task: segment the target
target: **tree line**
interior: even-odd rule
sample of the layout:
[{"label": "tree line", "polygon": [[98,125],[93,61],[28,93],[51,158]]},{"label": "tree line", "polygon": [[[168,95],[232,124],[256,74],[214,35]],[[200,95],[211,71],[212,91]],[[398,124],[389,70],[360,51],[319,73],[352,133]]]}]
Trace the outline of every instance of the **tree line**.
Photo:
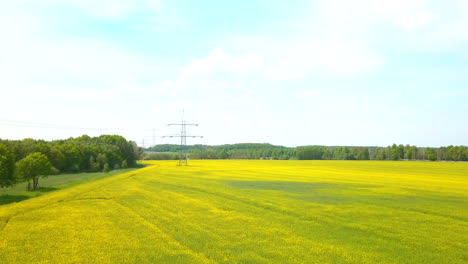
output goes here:
[{"label": "tree line", "polygon": [[116,135],[104,135],[97,137],[91,137],[84,135],[81,137],[50,141],[36,140],[28,138],[21,140],[4,140],[0,139],[0,187],[8,187],[24,181],[28,182],[28,189],[35,190],[38,185],[39,177],[57,173],[72,172],[95,172],[102,171],[106,172],[111,170],[136,166],[136,162],[140,157],[140,149],[133,141],[127,141],[124,137]]},{"label": "tree line", "polygon": [[295,155],[295,150],[291,148],[260,143],[242,143],[238,144],[229,144],[217,146],[201,145],[193,145],[184,147],[180,145],[174,145],[170,144],[158,145],[145,149],[145,152],[142,157],[144,159],[153,160],[178,159],[181,152],[185,151],[189,153],[191,159],[272,159],[288,159]]},{"label": "tree line", "polygon": [[248,143],[214,146],[204,145],[193,145],[184,147],[180,145],[173,145],[169,144],[161,145],[157,145],[146,149],[142,159],[162,160],[167,159],[178,159],[180,153],[186,151],[191,159],[263,159],[286,160],[294,159],[299,160],[408,160],[451,161],[468,161],[468,147],[464,146],[449,146],[436,148],[428,147],[419,147],[412,145],[399,145],[395,144],[385,147],[333,146],[325,146],[317,145],[293,147],[293,148],[268,144]]}]

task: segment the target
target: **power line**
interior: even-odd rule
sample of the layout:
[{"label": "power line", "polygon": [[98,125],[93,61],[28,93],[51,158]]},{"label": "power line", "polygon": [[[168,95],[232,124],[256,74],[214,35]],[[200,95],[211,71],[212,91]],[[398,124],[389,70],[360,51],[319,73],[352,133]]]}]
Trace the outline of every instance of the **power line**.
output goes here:
[{"label": "power line", "polygon": [[153,131],[153,135],[154,134],[156,130],[154,128],[150,129],[140,129],[118,128],[113,128],[109,127],[105,128],[91,127],[67,126],[47,123],[42,123],[26,121],[22,121],[6,119],[0,119],[0,126],[21,127],[41,128],[48,129],[58,129],[81,130],[110,130],[119,131]]},{"label": "power line", "polygon": [[[156,133],[158,130],[154,128],[150,129],[143,128],[137,129],[139,128],[113,128],[109,127],[105,128],[93,127],[87,127],[75,126],[63,125],[48,123],[28,121],[17,120],[0,118],[0,127],[8,127],[27,128],[31,128],[57,130],[78,130],[82,133],[87,133],[86,131],[101,131],[107,133],[131,133],[137,131],[145,133],[152,131],[152,136],[145,136],[145,138],[152,138],[153,144],[155,146],[156,138]],[[145,143],[147,144],[152,141],[149,140]],[[133,136],[133,138],[139,138],[137,137]],[[145,146],[145,144],[142,145]]]},{"label": "power line", "polygon": [[181,154],[179,158],[178,166],[187,166],[188,164],[188,157],[186,145],[187,137],[196,138],[203,138],[203,136],[193,135],[187,135],[186,126],[198,126],[198,124],[188,123],[184,120],[184,112],[183,110],[182,121],[179,123],[172,123],[167,125],[170,126],[180,126],[181,130],[180,134],[164,136],[162,137],[167,137],[171,138],[175,137],[181,139],[181,145],[180,143],[181,149]]},{"label": "power line", "polygon": [[58,129],[64,129],[85,130],[112,130],[114,129],[106,128],[94,128],[86,127],[88,128],[81,127],[67,126],[48,124],[44,123],[28,122],[23,121],[7,120],[2,119],[0,120],[0,124],[1,126],[22,127],[43,128]]}]

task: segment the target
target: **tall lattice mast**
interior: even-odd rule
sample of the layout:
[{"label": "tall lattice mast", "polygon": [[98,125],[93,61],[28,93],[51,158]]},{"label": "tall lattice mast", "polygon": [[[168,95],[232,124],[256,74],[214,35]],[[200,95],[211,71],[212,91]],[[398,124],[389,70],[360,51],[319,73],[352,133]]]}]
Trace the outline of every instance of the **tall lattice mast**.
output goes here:
[{"label": "tall lattice mast", "polygon": [[179,159],[178,166],[187,166],[188,164],[188,156],[186,144],[187,142],[187,137],[196,138],[201,138],[204,136],[192,135],[187,135],[186,125],[187,126],[198,126],[198,124],[188,123],[184,120],[184,113],[183,111],[182,120],[180,123],[176,123],[168,124],[168,126],[181,126],[181,131],[180,135],[175,135],[163,136],[165,137],[169,137],[171,138],[176,137],[180,137],[181,141],[181,152],[179,156]]}]

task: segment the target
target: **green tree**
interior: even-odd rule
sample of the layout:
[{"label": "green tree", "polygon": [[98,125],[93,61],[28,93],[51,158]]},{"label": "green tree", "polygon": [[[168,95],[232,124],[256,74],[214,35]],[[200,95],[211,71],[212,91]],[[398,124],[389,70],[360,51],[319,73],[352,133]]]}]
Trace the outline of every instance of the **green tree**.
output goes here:
[{"label": "green tree", "polygon": [[278,160],[280,157],[280,150],[278,149],[274,149],[272,152],[271,158],[274,160]]},{"label": "green tree", "polygon": [[404,158],[404,147],[401,143],[400,145],[398,145],[396,149],[398,157],[399,160]]},{"label": "green tree", "polygon": [[392,160],[399,160],[400,158],[400,148],[395,144],[394,144],[390,147],[390,156]]},{"label": "green tree", "polygon": [[412,160],[416,159],[417,147],[415,146],[406,145],[405,147],[404,154],[404,158],[408,160]]},{"label": "green tree", "polygon": [[434,149],[430,148],[426,148],[426,156],[428,160],[435,161],[437,158],[436,154]]},{"label": "green tree", "polygon": [[82,155],[78,148],[73,144],[69,143],[65,143],[60,145],[60,149],[64,156],[65,171],[74,172],[80,171],[80,166],[82,159]]},{"label": "green tree", "polygon": [[369,160],[369,149],[370,148],[364,147],[358,149],[357,159],[360,160]]},{"label": "green tree", "polygon": [[347,160],[354,159],[348,147],[341,146],[343,147],[337,147],[334,152],[334,159],[337,160]]},{"label": "green tree", "polygon": [[65,156],[58,147],[54,146],[50,148],[50,152],[48,153],[49,154],[43,153],[47,155],[51,163],[57,170],[62,171],[65,169]]},{"label": "green tree", "polygon": [[94,156],[91,156],[89,160],[90,170],[90,171],[95,172],[96,172],[100,170],[100,166],[99,162],[96,162]]},{"label": "green tree", "polygon": [[6,187],[14,185],[16,182],[16,178],[14,174],[15,162],[15,156],[5,145],[1,144],[0,145],[0,187]]},{"label": "green tree", "polygon": [[[56,172],[56,170],[51,164],[47,156],[39,152],[35,152],[28,155],[24,158],[16,163],[15,173],[17,177],[26,180],[28,183],[28,190],[36,190],[38,185],[39,179],[41,176],[43,177],[47,176]],[[32,182],[32,189],[31,186],[31,180]]]},{"label": "green tree", "polygon": [[321,159],[326,160],[334,159],[333,158],[333,152],[330,147],[326,147],[322,155]]},{"label": "green tree", "polygon": [[108,164],[108,160],[106,154],[100,153],[97,155],[96,162],[97,163],[98,163],[100,168],[104,168],[105,163],[106,164],[110,165]]},{"label": "green tree", "polygon": [[385,160],[384,153],[384,152],[383,148],[377,147],[375,148],[374,149],[374,159],[377,160]]}]

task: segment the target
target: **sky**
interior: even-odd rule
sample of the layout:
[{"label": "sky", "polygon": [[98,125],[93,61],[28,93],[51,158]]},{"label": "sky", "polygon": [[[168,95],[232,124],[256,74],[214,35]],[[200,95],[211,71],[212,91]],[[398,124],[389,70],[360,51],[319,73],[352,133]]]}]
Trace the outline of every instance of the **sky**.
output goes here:
[{"label": "sky", "polygon": [[50,140],[86,135],[118,134],[147,147],[154,144],[178,144],[180,140],[161,136],[178,134],[180,127],[166,125],[183,119],[200,125],[188,127],[188,133],[204,138],[188,138],[188,144],[227,144],[248,142],[265,143],[288,146],[313,145],[383,146],[395,143],[423,146],[468,145],[468,0],[330,0],[300,1],[240,0],[236,1],[124,0],[17,0],[0,2],[0,139],[32,138]]}]

